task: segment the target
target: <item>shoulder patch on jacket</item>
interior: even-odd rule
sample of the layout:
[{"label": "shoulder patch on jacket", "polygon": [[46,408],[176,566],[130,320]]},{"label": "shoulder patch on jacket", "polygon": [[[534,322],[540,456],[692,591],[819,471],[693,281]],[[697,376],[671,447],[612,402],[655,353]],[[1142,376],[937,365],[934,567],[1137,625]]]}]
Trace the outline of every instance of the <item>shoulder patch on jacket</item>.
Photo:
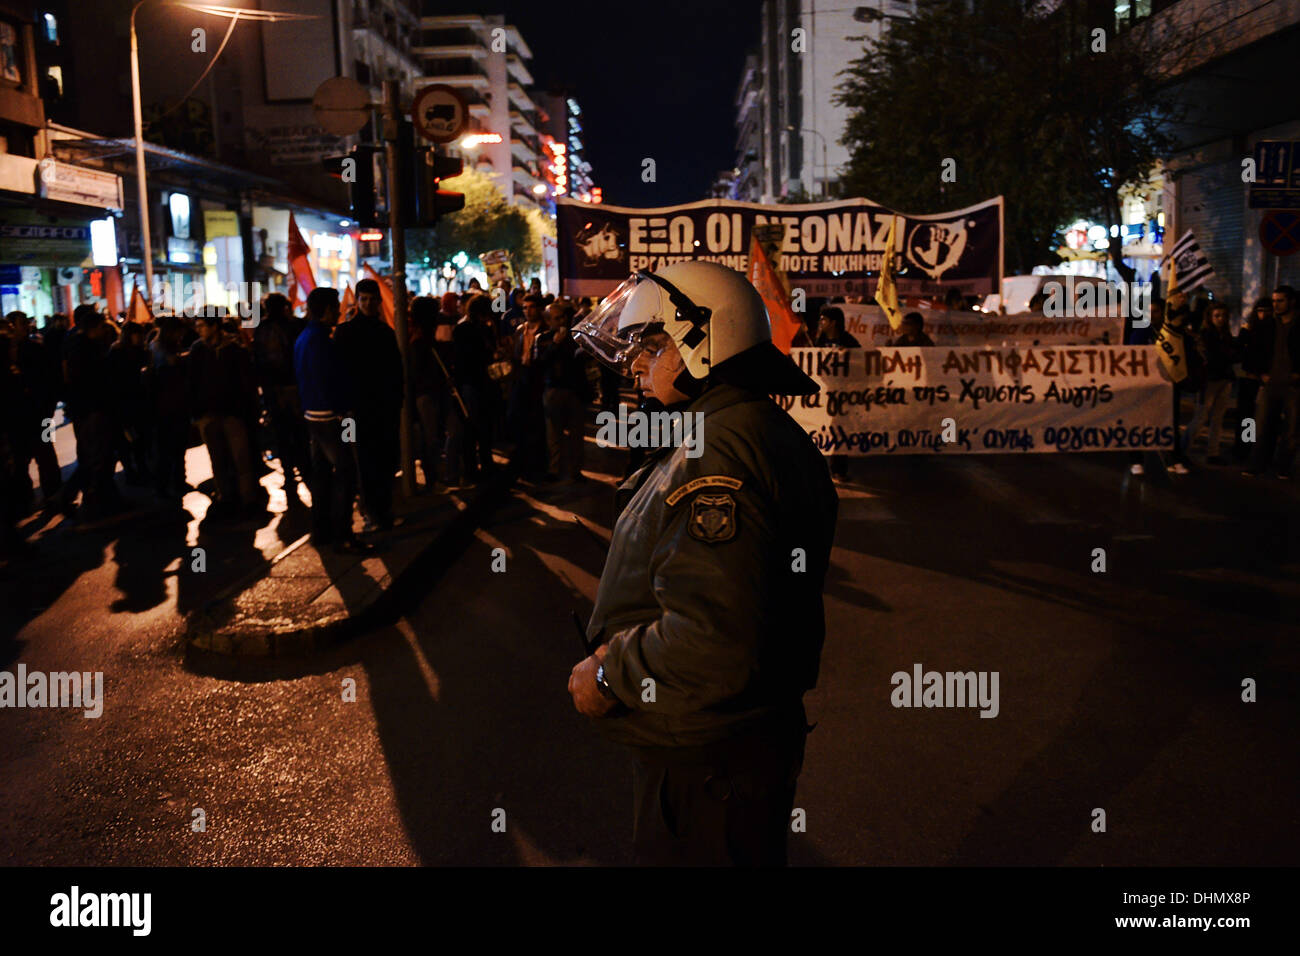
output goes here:
[{"label": "shoulder patch on jacket", "polygon": [[684,497],[702,488],[717,487],[733,490],[739,489],[744,482],[740,479],[724,475],[712,475],[696,478],[679,487],[669,494],[665,500],[666,505],[673,506]]},{"label": "shoulder patch on jacket", "polygon": [[736,526],[735,501],[731,494],[698,494],[692,501],[690,515],[688,521],[688,532],[692,537],[707,543],[723,542],[729,540],[735,536],[737,530]]}]

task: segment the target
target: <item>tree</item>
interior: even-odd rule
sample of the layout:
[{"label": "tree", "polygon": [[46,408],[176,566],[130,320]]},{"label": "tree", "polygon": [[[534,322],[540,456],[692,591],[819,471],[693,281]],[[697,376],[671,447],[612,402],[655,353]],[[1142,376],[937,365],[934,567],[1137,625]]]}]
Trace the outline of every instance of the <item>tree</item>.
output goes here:
[{"label": "tree", "polygon": [[[1187,37],[1136,29],[1114,36],[1114,21],[1099,23],[1100,11],[1114,7],[1083,2],[1059,4],[1049,12],[1042,0],[921,0],[914,18],[893,20],[887,34],[848,66],[835,100],[851,111],[841,141],[852,153],[841,184],[845,195],[865,195],[902,211],[924,213],[957,208],[1000,194],[1005,197],[1006,266],[1021,273],[1056,255],[1062,229],[1074,220],[1093,217],[1115,230],[1120,224],[1120,192],[1124,184],[1145,179],[1172,142],[1169,129],[1177,114],[1160,77]],[[1122,263],[1121,242],[1111,241],[1110,256],[1122,278],[1132,279],[1133,270]]]},{"label": "tree", "polygon": [[555,222],[538,208],[528,208],[525,214],[529,229],[527,246],[511,256],[519,273],[534,272],[541,270],[543,263],[543,252],[542,237],[546,235],[554,238],[556,234]]}]

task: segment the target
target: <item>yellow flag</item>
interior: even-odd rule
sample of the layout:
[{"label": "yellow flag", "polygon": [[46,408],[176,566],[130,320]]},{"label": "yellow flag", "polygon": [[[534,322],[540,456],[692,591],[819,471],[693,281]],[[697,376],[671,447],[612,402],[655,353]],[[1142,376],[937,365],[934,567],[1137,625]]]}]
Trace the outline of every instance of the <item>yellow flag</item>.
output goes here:
[{"label": "yellow flag", "polygon": [[895,240],[897,217],[891,215],[891,223],[874,301],[885,313],[892,329],[896,332],[901,328],[902,320],[894,274]]},{"label": "yellow flag", "polygon": [[[1184,320],[1171,321],[1167,310],[1156,338],[1159,359],[1170,380],[1176,384],[1182,381],[1187,375],[1184,333]],[[1171,258],[1170,262],[1169,285],[1165,301],[1176,291],[1176,265]]]}]

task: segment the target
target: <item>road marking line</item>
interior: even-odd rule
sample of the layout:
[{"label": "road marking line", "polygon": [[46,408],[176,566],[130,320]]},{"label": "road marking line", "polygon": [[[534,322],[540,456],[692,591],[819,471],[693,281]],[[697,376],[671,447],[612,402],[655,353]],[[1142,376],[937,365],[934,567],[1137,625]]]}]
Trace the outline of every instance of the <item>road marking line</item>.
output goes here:
[{"label": "road marking line", "polygon": [[431,666],[421,648],[417,637],[412,626],[406,617],[398,618],[395,627],[403,635],[411,649],[432,699],[438,703],[440,691],[440,681],[436,673]]}]

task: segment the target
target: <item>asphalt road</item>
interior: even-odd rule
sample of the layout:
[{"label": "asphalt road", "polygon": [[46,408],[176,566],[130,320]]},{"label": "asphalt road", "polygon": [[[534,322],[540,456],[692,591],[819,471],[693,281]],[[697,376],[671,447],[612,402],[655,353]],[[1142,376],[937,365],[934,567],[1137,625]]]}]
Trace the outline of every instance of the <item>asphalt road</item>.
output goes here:
[{"label": "asphalt road", "polygon": [[[1300,851],[1297,674],[1300,669],[1300,500],[1293,486],[1216,469],[1169,480],[1132,478],[1115,456],[1024,455],[856,461],[845,485],[826,601],[828,632],[819,687],[806,698],[813,731],[796,802],[807,814],[807,831],[790,839],[795,864],[1294,864]],[[39,564],[6,582],[0,668],[104,671],[106,704],[98,720],[61,710],[0,710],[0,864],[606,864],[627,862],[631,828],[630,763],[573,711],[564,687],[579,647],[569,613],[589,611],[611,523],[617,456],[589,445],[592,482],[569,490],[521,487],[408,616],[306,665],[241,663],[218,673],[187,670],[177,642],[182,613],[202,597],[177,569],[201,533],[195,514],[149,515],[95,532],[48,531]],[[924,670],[998,672],[999,715],[981,719],[978,709],[894,708],[892,674]],[[296,537],[297,507],[256,528],[209,538],[211,563],[231,569]],[[1241,701],[1243,679],[1257,681],[1258,702]],[[505,572],[490,569],[496,547],[508,553]],[[1094,572],[1094,548],[1105,549],[1106,572]],[[1105,810],[1106,832],[1093,832],[1094,810]]]}]

